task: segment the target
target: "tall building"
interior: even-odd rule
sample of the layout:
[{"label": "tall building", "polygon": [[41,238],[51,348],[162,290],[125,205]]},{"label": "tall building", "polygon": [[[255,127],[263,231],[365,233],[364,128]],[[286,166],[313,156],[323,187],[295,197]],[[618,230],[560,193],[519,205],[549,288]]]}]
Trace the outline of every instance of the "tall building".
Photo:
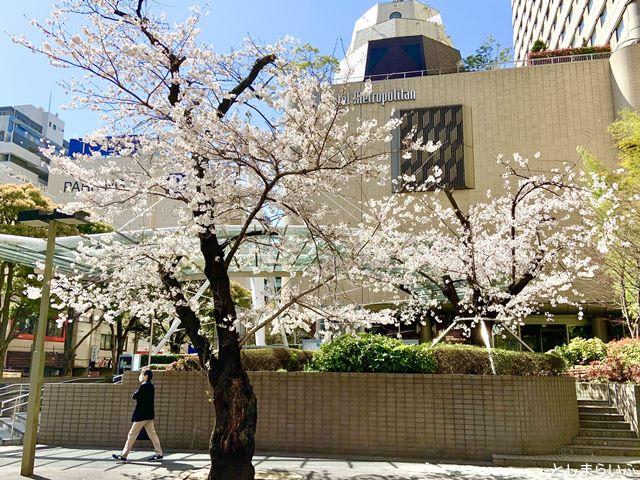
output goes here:
[{"label": "tall building", "polygon": [[[617,165],[616,153],[607,130],[621,109],[640,109],[640,45],[626,40],[635,29],[632,17],[636,2],[613,0],[606,1],[607,21],[597,21],[605,6],[605,1],[515,0],[514,5],[517,27],[525,19],[537,24],[533,34],[529,28],[528,41],[533,42],[546,27],[541,20],[535,22],[532,12],[542,18],[561,12],[556,25],[571,17],[570,24],[578,30],[578,16],[586,15],[580,31],[590,39],[590,27],[596,24],[596,33],[611,40],[614,53],[590,58],[566,56],[555,62],[528,63],[526,67],[467,71],[457,68],[434,68],[431,53],[453,48],[438,12],[416,0],[379,3],[355,23],[353,38],[335,88],[340,100],[351,107],[346,121],[356,125],[358,119],[384,122],[393,114],[401,116],[403,124],[393,136],[390,145],[372,145],[372,152],[381,153],[391,178],[398,178],[403,174],[413,174],[418,182],[427,177],[436,164],[441,168],[446,181],[456,189],[457,202],[463,208],[484,201],[488,190],[498,195],[503,189],[502,169],[496,164],[496,156],[518,152],[531,159],[537,151],[543,156],[531,160],[532,169],[546,171],[561,167],[564,162],[578,160],[577,147],[584,146],[610,169]],[[523,339],[539,352],[565,342],[570,335],[596,335],[604,339],[619,334],[607,319],[616,315],[609,293],[592,283],[585,282],[578,287],[586,296],[584,317],[567,307],[544,307],[556,316],[552,325],[542,315],[532,315],[519,330]],[[382,186],[355,179],[346,193],[331,200],[337,206],[328,223],[349,221],[362,215],[357,207],[363,199],[378,199],[390,194],[393,185]],[[416,152],[409,158],[401,157],[394,146],[413,128],[426,140],[441,141],[443,146],[430,157]],[[351,290],[344,302],[378,307],[394,305],[392,295],[363,289]],[[406,55],[404,41],[416,37],[427,38],[432,46],[425,44],[421,55]],[[419,330],[426,338],[441,331],[436,324]],[[413,64],[396,59],[401,53],[416,60]],[[559,43],[542,36],[552,47],[565,46]],[[345,83],[345,62],[351,70]],[[363,80],[373,80],[367,91]],[[527,46],[519,53],[522,59],[528,50]],[[604,33],[600,22],[613,33]],[[450,59],[448,67],[457,66]],[[583,42],[566,38],[579,45]],[[446,303],[441,306],[446,315]]]},{"label": "tall building", "polygon": [[421,76],[427,72],[454,71],[461,65],[461,57],[459,51],[454,48],[451,40],[445,31],[440,13],[427,5],[411,0],[395,0],[391,2],[377,4],[356,21],[351,42],[345,58],[340,64],[340,68],[336,78],[337,84],[368,79],[379,80],[398,72],[403,72],[404,76]]},{"label": "tall building", "polygon": [[640,40],[640,0],[512,0],[512,8],[514,35],[515,59],[523,62],[536,40],[543,40],[550,49],[562,49],[586,45],[591,46],[610,45],[613,50],[632,44]]},{"label": "tall building", "polygon": [[32,105],[0,106],[0,183],[19,183],[30,182],[44,189],[47,187],[49,176],[49,160],[39,151],[43,146],[50,145],[62,150],[66,148],[64,140],[64,123],[57,115]]}]

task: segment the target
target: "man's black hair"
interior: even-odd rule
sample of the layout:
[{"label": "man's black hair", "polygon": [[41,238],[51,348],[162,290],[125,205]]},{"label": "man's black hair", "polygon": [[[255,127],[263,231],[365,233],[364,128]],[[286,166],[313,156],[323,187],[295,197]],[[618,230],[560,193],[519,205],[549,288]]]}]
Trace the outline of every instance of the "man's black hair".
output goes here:
[{"label": "man's black hair", "polygon": [[148,381],[152,380],[153,376],[153,371],[149,369],[147,369],[142,372],[146,377]]}]

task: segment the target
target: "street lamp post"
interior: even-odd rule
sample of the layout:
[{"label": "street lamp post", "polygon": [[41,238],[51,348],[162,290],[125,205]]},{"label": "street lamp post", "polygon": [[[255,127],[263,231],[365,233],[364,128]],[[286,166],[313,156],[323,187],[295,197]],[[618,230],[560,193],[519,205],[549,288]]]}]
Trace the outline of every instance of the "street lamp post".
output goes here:
[{"label": "street lamp post", "polygon": [[33,226],[48,227],[48,235],[39,314],[38,322],[35,328],[30,371],[30,383],[21,468],[21,475],[29,477],[33,474],[41,400],[41,393],[44,380],[45,352],[44,351],[49,305],[50,286],[53,269],[57,223],[75,225],[87,222],[86,218],[88,214],[84,212],[77,212],[71,215],[57,211],[51,212],[44,212],[40,210],[19,211],[18,222]]}]

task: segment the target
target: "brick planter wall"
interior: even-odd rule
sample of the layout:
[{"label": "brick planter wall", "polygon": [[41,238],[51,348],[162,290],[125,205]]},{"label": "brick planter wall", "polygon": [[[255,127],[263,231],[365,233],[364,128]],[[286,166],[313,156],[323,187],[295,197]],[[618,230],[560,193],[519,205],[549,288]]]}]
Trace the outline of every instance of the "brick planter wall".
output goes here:
[{"label": "brick planter wall", "polygon": [[[541,377],[306,373],[252,372],[250,376],[259,402],[257,448],[258,452],[389,457],[397,458],[489,460],[492,453],[540,454],[557,452],[562,444],[568,444],[579,431],[575,381],[568,377]],[[130,397],[137,384],[136,375],[126,375],[123,385],[46,385],[39,442],[52,445],[93,445],[121,447],[125,439],[134,402]],[[213,412],[206,395],[207,385],[204,375],[193,372],[158,372],[154,378],[156,387],[156,426],[164,448],[206,449],[212,426]]]}]

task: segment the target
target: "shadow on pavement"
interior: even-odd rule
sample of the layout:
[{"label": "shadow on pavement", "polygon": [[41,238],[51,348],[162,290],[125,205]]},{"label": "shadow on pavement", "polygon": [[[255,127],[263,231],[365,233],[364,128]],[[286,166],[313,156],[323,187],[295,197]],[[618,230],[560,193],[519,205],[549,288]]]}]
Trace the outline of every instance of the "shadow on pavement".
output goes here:
[{"label": "shadow on pavement", "polygon": [[327,471],[307,473],[304,479],[307,480],[437,480],[521,480],[525,478],[535,479],[535,476],[528,477],[524,477],[520,474],[515,475],[507,472],[503,473],[498,473],[484,474],[476,472],[466,472],[454,470],[444,470],[437,472],[430,472],[408,475],[399,475],[391,474],[387,475],[373,474],[361,474],[353,476],[338,476]]}]

